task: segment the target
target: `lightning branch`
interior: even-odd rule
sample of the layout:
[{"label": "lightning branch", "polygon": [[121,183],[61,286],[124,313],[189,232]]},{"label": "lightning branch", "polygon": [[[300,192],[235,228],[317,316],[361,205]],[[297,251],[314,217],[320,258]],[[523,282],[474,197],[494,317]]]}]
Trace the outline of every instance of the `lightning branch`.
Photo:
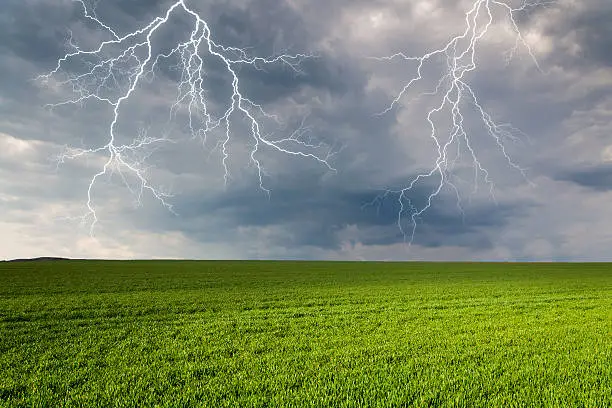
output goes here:
[{"label": "lightning branch", "polygon": [[[475,189],[477,189],[479,175],[485,181],[494,200],[494,184],[486,168],[481,164],[464,121],[468,112],[475,112],[482,123],[486,132],[505,159],[508,165],[518,172],[531,184],[524,169],[514,162],[508,153],[507,144],[518,141],[525,133],[508,123],[497,123],[479,100],[477,93],[469,83],[466,75],[477,69],[476,55],[480,44],[495,20],[494,12],[500,12],[505,15],[515,39],[513,46],[503,54],[508,65],[520,47],[526,49],[537,69],[544,73],[536,57],[521,31],[517,19],[520,14],[551,5],[554,1],[523,0],[516,6],[499,0],[475,0],[465,15],[465,30],[440,47],[417,57],[401,52],[387,56],[371,58],[380,61],[402,60],[414,64],[416,68],[387,108],[379,115],[384,115],[397,107],[418,82],[423,80],[424,68],[439,59],[445,62],[445,68],[434,90],[419,94],[417,98],[424,96],[437,98],[426,116],[430,131],[429,135],[437,151],[437,157],[429,170],[418,174],[400,189],[386,191],[368,205],[379,204],[388,197],[395,196],[399,205],[397,225],[407,243],[412,245],[419,220],[432,205],[434,199],[439,196],[444,187],[450,188],[456,196],[458,209],[464,215],[459,190],[453,182],[452,173],[458,159],[462,144],[473,166]],[[424,203],[418,204],[410,197],[416,187],[436,177],[438,181],[433,183]],[[446,112],[450,118],[451,128],[449,133],[441,135],[439,123],[433,116]],[[406,213],[410,216],[408,232],[404,226]]]},{"label": "lightning branch", "polygon": [[[300,63],[307,58],[316,58],[311,54],[280,54],[269,57],[252,56],[246,49],[224,45],[216,40],[207,21],[183,0],[179,0],[170,5],[165,12],[137,30],[122,34],[100,19],[96,12],[96,3],[91,7],[83,0],[72,0],[82,9],[84,17],[104,32],[108,39],[91,48],[85,49],[76,44],[71,35],[68,41],[69,51],[58,60],[54,69],[36,78],[46,84],[61,88],[68,87],[74,96],[48,106],[54,108],[65,105],[82,106],[90,100],[105,104],[112,109],[105,142],[97,146],[82,148],[67,147],[59,157],[58,164],[86,156],[104,155],[104,162],[91,179],[87,190],[86,213],[80,218],[84,222],[89,222],[91,235],[98,220],[93,196],[95,187],[101,177],[117,173],[139,203],[144,193],[149,193],[169,210],[173,211],[169,193],[153,185],[149,178],[146,159],[163,144],[177,141],[166,136],[152,137],[143,129],[131,138],[130,143],[120,143],[118,123],[125,114],[125,106],[143,84],[150,83],[163,63],[167,67],[171,57],[179,62],[173,69],[178,69],[180,78],[176,84],[177,96],[169,111],[168,122],[174,119],[179,111],[187,111],[188,133],[204,142],[211,133],[217,131],[223,135],[215,147],[221,152],[225,184],[230,176],[227,162],[230,155],[229,143],[239,136],[232,131],[237,120],[246,122],[251,143],[250,160],[257,173],[260,188],[269,194],[270,190],[264,186],[265,169],[258,154],[263,147],[291,156],[311,159],[335,172],[329,161],[335,153],[327,144],[313,142],[307,127],[302,126],[282,138],[273,139],[270,132],[264,132],[264,120],[282,124],[277,116],[266,112],[263,106],[247,96],[240,75],[240,68],[246,66],[259,70],[271,65],[281,65],[300,75]],[[231,80],[228,91],[232,95],[226,100],[220,114],[213,114],[212,101],[207,88],[206,63],[212,61],[220,65]],[[167,52],[155,52],[156,36],[172,17],[180,13],[188,19],[191,31],[185,40],[177,43]],[[137,180],[137,187],[132,186],[126,178],[131,175]],[[79,71],[73,68],[79,64],[87,69]]]}]

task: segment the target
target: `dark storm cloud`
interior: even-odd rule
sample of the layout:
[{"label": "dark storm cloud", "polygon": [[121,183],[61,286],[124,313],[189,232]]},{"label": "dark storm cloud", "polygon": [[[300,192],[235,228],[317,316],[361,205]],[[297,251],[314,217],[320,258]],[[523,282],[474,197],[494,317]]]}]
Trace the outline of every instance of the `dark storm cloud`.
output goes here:
[{"label": "dark storm cloud", "polygon": [[[245,65],[237,67],[245,95],[264,104],[286,97],[304,87],[326,90],[333,93],[345,93],[355,80],[363,82],[362,78],[354,78],[355,71],[349,72],[344,61],[309,49],[310,39],[303,20],[281,0],[266,0],[264,5],[259,2],[249,3],[247,8],[241,8],[228,3],[214,3],[201,13],[211,26],[213,40],[220,44],[246,48],[251,56],[268,57],[282,52],[310,54],[314,52],[318,57],[306,59],[299,65],[300,73],[281,63],[265,65],[258,69]],[[4,64],[0,64],[0,73],[3,77],[20,78],[20,81],[3,81],[1,88],[4,94],[21,94],[23,100],[37,93],[30,82],[34,77],[55,67],[58,58],[66,52],[70,24],[83,24],[106,40],[99,26],[82,16],[82,9],[76,2],[70,7],[61,7],[52,3],[39,4],[40,13],[32,13],[28,7],[11,2],[7,13],[2,15],[4,25],[0,25],[0,38],[7,39],[0,44],[0,48],[6,53],[40,68],[39,72],[24,72],[17,59],[12,65],[5,59]],[[111,2],[100,2],[96,10],[97,16],[120,34],[142,27],[155,17],[162,15],[171,3],[164,1],[153,2],[147,1]],[[193,25],[193,18],[179,9],[172,16],[167,27],[163,27],[154,39],[156,50],[166,52],[188,39]],[[231,80],[224,63],[216,58],[209,58],[205,61],[210,87],[210,96],[223,99],[231,85]],[[180,78],[176,70],[160,64],[159,73],[175,82]],[[83,38],[79,38],[77,33],[74,40],[78,45]]]},{"label": "dark storm cloud", "polygon": [[583,68],[592,68],[598,66],[612,67],[612,56],[610,52],[612,44],[612,2],[605,0],[593,0],[586,2],[578,2],[567,9],[565,13],[560,14],[558,19],[554,20],[554,24],[546,24],[545,33],[554,39],[563,39],[563,41],[558,41],[554,53],[550,56],[551,60],[564,67],[576,66]]},{"label": "dark storm cloud", "polygon": [[282,48],[303,49],[311,44],[312,37],[308,31],[301,16],[283,0],[259,0],[261,1],[247,3],[245,7],[237,7],[227,3],[213,3],[209,11],[215,35],[221,42],[241,47],[253,47],[267,53],[282,52]]},{"label": "dark storm cloud", "polygon": [[576,40],[582,51],[580,56],[587,60],[593,61],[606,66],[612,66],[612,2],[607,1],[601,2],[595,8],[595,3],[588,8],[583,13],[569,21],[569,26],[576,34]]},{"label": "dark storm cloud", "polygon": [[253,95],[260,102],[265,104],[288,96],[305,86],[328,91],[332,93],[346,93],[350,87],[360,87],[364,81],[363,74],[356,78],[357,71],[348,69],[346,60],[338,58],[311,48],[316,37],[309,32],[302,17],[282,0],[263,0],[247,3],[246,7],[233,6],[229,3],[214,3],[204,14],[210,18],[214,41],[219,43],[248,49],[251,56],[273,56],[282,53],[291,53],[315,54],[316,58],[308,58],[299,65],[299,74],[285,64],[277,64],[261,65],[259,69],[246,65],[239,68],[246,95]]},{"label": "dark storm cloud", "polygon": [[579,168],[566,170],[557,174],[556,179],[563,181],[568,181],[595,191],[612,191],[612,164],[604,164],[602,165],[590,165]]},{"label": "dark storm cloud", "polygon": [[0,51],[2,55],[13,55],[36,64],[46,65],[57,59],[59,54],[64,50],[68,32],[64,25],[71,20],[71,13],[65,14],[70,10],[63,7],[58,7],[52,3],[40,3],[34,13],[27,5],[17,1],[8,1],[8,4],[4,4],[0,19]]},{"label": "dark storm cloud", "polygon": [[[0,93],[10,97],[2,109],[18,119],[20,113],[36,104],[43,105],[43,89],[35,86],[33,78],[54,68],[58,58],[66,52],[66,42],[70,27],[76,28],[74,42],[87,44],[92,47],[108,37],[95,23],[83,17],[83,11],[78,3],[67,3],[42,2],[37,4],[35,13],[24,3],[10,1],[6,13],[1,14],[4,24],[0,25],[0,37],[7,39],[0,44],[5,56],[0,62],[0,76],[13,80],[0,82]],[[309,44],[311,40],[301,17],[281,0],[267,0],[266,7],[253,3],[244,8],[228,3],[214,3],[201,10],[194,6],[211,25],[214,40],[225,45],[247,47],[251,56],[266,56],[289,49],[290,53],[310,53]],[[266,105],[290,96],[307,87],[340,96],[362,87],[366,80],[365,74],[356,69],[351,69],[349,61],[317,52],[318,57],[305,60],[300,66],[300,74],[283,64],[264,65],[260,71],[245,65],[237,68],[244,94],[257,103]],[[108,23],[120,34],[141,27],[163,13],[171,3],[167,1],[104,1],[97,4],[96,13],[101,20]],[[156,50],[165,52],[188,38],[193,22],[186,13],[179,10],[154,40]],[[231,78],[222,62],[213,58],[205,59],[208,96],[214,100],[226,102],[231,94]],[[75,106],[73,110],[76,118],[87,118],[87,124],[74,133],[85,134],[88,125],[106,123],[102,112],[81,110]],[[178,82],[180,75],[162,64],[158,73],[163,78]],[[42,112],[38,110],[38,114],[29,116],[30,123],[35,123]],[[85,68],[67,64],[68,68]],[[74,128],[80,125],[78,120],[73,123]],[[94,115],[99,115],[101,120],[95,120]],[[58,102],[61,98],[49,102]]]},{"label": "dark storm cloud", "polygon": [[34,13],[24,2],[16,1],[8,1],[0,11],[0,78],[9,79],[0,81],[0,92],[9,102],[5,108],[17,116],[16,112],[23,108],[21,103],[35,101],[38,93],[32,81],[37,75],[53,68],[59,56],[65,52],[68,35],[66,28],[73,16],[69,9],[50,3],[43,3],[38,4]]},{"label": "dark storm cloud", "polygon": [[257,95],[257,100],[266,103],[290,95],[305,86],[327,91],[334,94],[342,94],[348,92],[350,88],[355,87],[356,78],[352,75],[356,74],[345,67],[346,62],[334,58],[328,55],[323,55],[305,60],[298,66],[301,72],[297,73],[289,67],[277,64],[261,71],[251,67],[246,67],[240,71],[247,76],[245,91],[247,95]]},{"label": "dark storm cloud", "polygon": [[[395,194],[376,200],[376,192],[369,190],[349,190],[326,185],[316,178],[303,176],[297,189],[293,183],[274,187],[269,201],[262,192],[255,189],[241,189],[210,199],[194,198],[182,200],[177,206],[182,231],[199,240],[219,239],[218,233],[211,237],[211,230],[202,227],[196,220],[203,214],[225,220],[236,227],[282,227],[284,233],[276,237],[269,237],[271,245],[288,248],[303,246],[319,247],[328,250],[338,250],[342,242],[342,231],[354,225],[364,232],[350,239],[366,245],[389,245],[404,242],[405,238],[397,224],[400,207]],[[500,204],[489,203],[466,207],[463,215],[455,205],[444,205],[434,204],[430,210],[417,220],[417,232],[412,243],[427,247],[438,247],[446,245],[484,249],[492,247],[493,242],[482,232],[487,229],[504,227],[515,217],[523,214],[530,205],[526,203]],[[431,192],[432,186],[423,186],[415,189],[410,195],[412,201],[424,201]],[[410,239],[412,228],[410,211],[403,213],[402,226]],[[442,199],[447,198],[451,203],[453,198],[442,195]]]}]

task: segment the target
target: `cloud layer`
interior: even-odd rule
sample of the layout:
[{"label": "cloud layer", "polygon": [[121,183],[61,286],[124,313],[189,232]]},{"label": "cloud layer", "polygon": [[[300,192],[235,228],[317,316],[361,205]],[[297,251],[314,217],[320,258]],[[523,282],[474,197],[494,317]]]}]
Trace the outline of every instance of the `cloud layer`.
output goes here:
[{"label": "cloud layer", "polygon": [[[42,0],[8,1],[0,16],[0,76],[0,150],[0,258],[48,256],[132,258],[174,257],[203,258],[513,260],[612,260],[612,215],[607,204],[612,196],[612,61],[610,57],[612,6],[607,0],[580,2],[564,0],[514,16],[542,71],[538,68],[524,47],[518,47],[509,63],[505,58],[517,40],[500,8],[495,11],[494,22],[476,50],[477,69],[466,77],[483,107],[500,123],[511,123],[525,133],[519,142],[507,144],[507,152],[526,173],[527,179],[508,162],[475,115],[464,118],[472,146],[495,185],[492,195],[481,174],[475,180],[473,165],[464,145],[451,177],[457,189],[445,187],[427,212],[418,217],[412,246],[405,245],[413,230],[409,211],[398,220],[398,195],[383,192],[404,188],[419,172],[428,171],[438,157],[426,118],[434,97],[412,98],[435,87],[445,61],[426,65],[422,80],[394,109],[380,116],[415,72],[415,63],[397,61],[383,62],[367,58],[402,52],[415,56],[440,47],[464,30],[469,1],[311,1],[291,0],[187,2],[208,21],[216,42],[233,47],[246,47],[251,55],[265,56],[284,51],[317,55],[302,63],[300,74],[280,65],[266,66],[265,71],[243,66],[239,73],[245,97],[278,114],[286,126],[265,122],[271,138],[283,138],[304,121],[310,131],[304,135],[334,148],[333,171],[313,159],[285,155],[263,147],[258,156],[266,171],[264,182],[270,196],[260,189],[257,173],[250,162],[249,123],[236,121],[229,162],[231,179],[225,186],[222,153],[213,140],[205,144],[190,137],[181,114],[168,128],[166,118],[175,97],[178,72],[169,65],[162,66],[153,82],[141,86],[116,126],[126,143],[145,128],[152,137],[168,134],[180,143],[163,144],[148,157],[150,181],[171,191],[174,215],[146,192],[139,204],[118,173],[101,179],[92,192],[99,220],[93,239],[77,217],[86,212],[88,182],[104,163],[104,155],[93,155],[56,165],[64,146],[95,147],[105,144],[113,111],[99,102],[49,109],[44,106],[72,96],[70,87],[44,86],[34,78],[55,68],[58,59],[68,51],[67,40],[89,49],[110,38],[90,19],[85,18],[80,2]],[[171,1],[97,1],[96,16],[122,35],[139,28],[165,12]],[[211,109],[222,111],[232,81],[222,65],[211,61],[206,74]],[[178,12],[153,40],[161,53],[189,35],[189,16]],[[412,205],[423,206],[438,182],[434,177],[418,184],[409,195]],[[447,119],[439,115],[441,129],[451,129]],[[75,73],[84,67],[72,64]]]}]

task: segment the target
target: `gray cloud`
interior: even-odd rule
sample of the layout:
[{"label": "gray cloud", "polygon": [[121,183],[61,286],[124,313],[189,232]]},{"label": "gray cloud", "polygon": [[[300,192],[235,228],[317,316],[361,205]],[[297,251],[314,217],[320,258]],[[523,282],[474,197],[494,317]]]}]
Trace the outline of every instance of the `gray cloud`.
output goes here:
[{"label": "gray cloud", "polygon": [[[366,245],[392,245],[409,241],[412,230],[411,212],[405,212],[401,223],[407,235],[402,234],[397,224],[400,207],[398,196],[393,194],[376,196],[375,191],[346,189],[312,176],[300,176],[299,189],[295,187],[298,183],[297,177],[290,177],[286,185],[275,185],[269,199],[262,191],[252,188],[239,189],[216,197],[193,196],[182,200],[176,207],[180,219],[167,218],[168,224],[179,223],[181,231],[199,241],[217,240],[223,237],[229,241],[235,236],[236,230],[217,231],[214,225],[206,224],[210,217],[241,228],[269,229],[276,232],[269,236],[268,245],[296,247],[306,246],[329,250],[339,250],[346,239]],[[448,245],[478,249],[492,248],[494,244],[490,237],[481,232],[488,229],[504,227],[516,217],[524,214],[533,205],[521,202],[498,204],[484,202],[480,204],[465,207],[463,214],[458,207],[434,204],[429,211],[417,219],[417,228],[413,243],[422,247],[441,247]],[[434,186],[421,186],[408,195],[412,202],[425,201]],[[345,231],[355,225],[363,231],[347,239]],[[442,199],[450,199],[449,195],[443,194]]]},{"label": "gray cloud", "polygon": [[568,13],[560,23],[550,28],[552,34],[562,36],[570,37],[575,48],[579,63],[587,67],[594,63],[609,67],[612,65],[612,58],[609,51],[612,46],[612,27],[610,24],[612,17],[612,4],[604,0],[602,1],[594,1],[587,4],[579,4],[577,12],[573,13]]},{"label": "gray cloud", "polygon": [[609,163],[596,166],[592,165],[564,171],[557,175],[557,180],[569,181],[581,186],[598,191],[612,191],[612,164]]}]

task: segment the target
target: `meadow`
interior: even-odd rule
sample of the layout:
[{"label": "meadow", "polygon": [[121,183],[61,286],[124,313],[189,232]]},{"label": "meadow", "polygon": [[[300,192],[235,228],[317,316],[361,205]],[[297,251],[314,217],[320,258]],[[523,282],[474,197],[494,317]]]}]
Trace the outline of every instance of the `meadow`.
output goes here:
[{"label": "meadow", "polygon": [[400,407],[404,406],[527,407],[612,407],[612,264],[432,263],[173,261],[44,261],[0,263],[0,407],[92,406],[97,407]]}]

